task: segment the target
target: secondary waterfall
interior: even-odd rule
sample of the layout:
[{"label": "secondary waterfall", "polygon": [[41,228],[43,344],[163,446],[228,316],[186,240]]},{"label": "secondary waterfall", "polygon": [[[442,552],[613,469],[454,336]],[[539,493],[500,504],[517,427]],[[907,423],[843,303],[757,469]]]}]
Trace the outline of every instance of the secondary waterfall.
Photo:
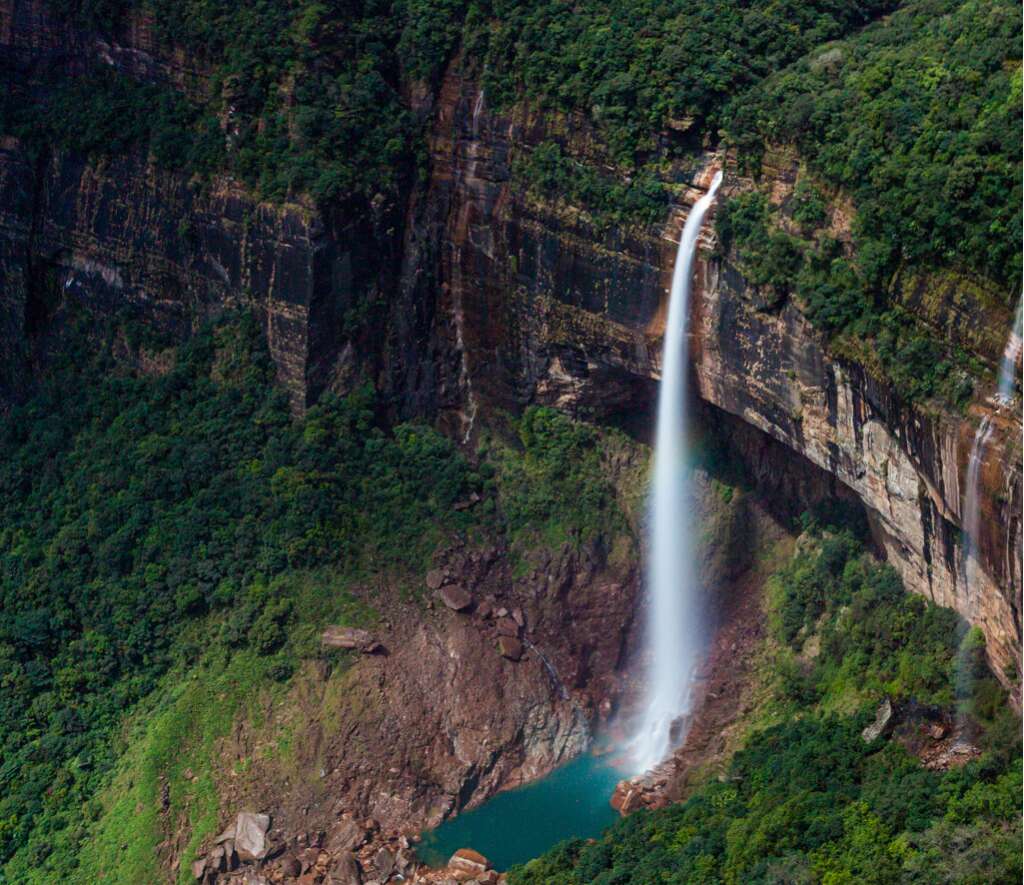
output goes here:
[{"label": "secondary waterfall", "polygon": [[[979,562],[981,472],[987,446],[994,430],[991,414],[986,414],[977,429],[969,457],[962,512],[963,544],[961,566],[961,575],[964,585],[966,601],[965,617],[968,623],[974,623],[977,615],[977,578],[980,566]],[[1019,301],[1013,325],[1001,358],[995,402],[1001,408],[1013,402],[1017,372],[1016,363],[1021,351],[1022,337],[1022,305]],[[957,694],[966,697],[971,691],[971,681],[963,648],[957,658]]]},{"label": "secondary waterfall", "polygon": [[1002,404],[1009,404],[1012,399],[1017,376],[1016,362],[1021,352],[1022,342],[1022,307],[1024,307],[1024,300],[1018,302],[1018,306],[1012,331],[1006,345],[1000,365],[998,381],[998,398]]},{"label": "secondary waterfall", "polygon": [[[972,586],[976,572],[978,553],[977,547],[980,534],[980,473],[986,447],[993,431],[991,415],[986,415],[978,427],[969,458],[964,496],[963,517],[964,542],[963,551],[963,574],[969,607],[973,606]],[[1017,371],[1016,364],[1022,347],[1022,302],[1019,302],[1013,325],[1000,362],[996,401],[1001,406],[1009,405],[1013,400]]]},{"label": "secondary waterfall", "polygon": [[963,576],[967,593],[968,619],[972,621],[974,613],[974,594],[972,594],[977,556],[977,541],[979,537],[980,523],[979,493],[980,487],[980,472],[986,446],[992,433],[991,417],[986,414],[977,430],[969,457],[963,518],[964,541],[963,550]]},{"label": "secondary waterfall", "polygon": [[652,655],[649,676],[647,708],[635,741],[635,761],[645,771],[663,760],[671,748],[673,722],[688,712],[692,682],[702,646],[702,620],[699,587],[694,565],[692,506],[688,479],[686,381],[688,347],[686,334],[695,254],[703,219],[721,182],[723,173],[717,172],[707,193],[693,206],[685,222],[675,263],[663,348],[650,509],[647,579],[649,599],[648,639]]}]

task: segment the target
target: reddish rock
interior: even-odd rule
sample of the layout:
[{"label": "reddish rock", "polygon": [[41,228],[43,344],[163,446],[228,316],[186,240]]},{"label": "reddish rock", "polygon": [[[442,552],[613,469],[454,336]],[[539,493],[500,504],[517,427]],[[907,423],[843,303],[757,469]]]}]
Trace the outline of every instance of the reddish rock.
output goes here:
[{"label": "reddish rock", "polygon": [[498,647],[502,656],[513,661],[519,661],[523,653],[523,645],[519,640],[513,637],[503,635],[498,638]]},{"label": "reddish rock", "polygon": [[618,783],[610,801],[611,806],[621,814],[625,816],[647,804],[645,800],[645,785],[639,778],[633,778]]},{"label": "reddish rock", "polygon": [[443,571],[439,569],[433,569],[428,571],[425,579],[427,587],[433,591],[440,589],[445,582],[445,575]]},{"label": "reddish rock", "polygon": [[505,617],[498,620],[496,626],[499,635],[510,637],[519,637],[519,625],[513,619]]},{"label": "reddish rock", "polygon": [[463,588],[456,585],[444,586],[440,591],[440,596],[445,605],[451,610],[459,612],[467,610],[472,606],[473,598],[471,594]]},{"label": "reddish rock", "polygon": [[333,861],[328,881],[335,885],[359,885],[363,881],[359,863],[351,852],[344,852]]},{"label": "reddish rock", "polygon": [[332,854],[353,850],[362,845],[366,839],[365,829],[351,819],[347,818],[340,821],[331,832],[325,844],[325,850]]},{"label": "reddish rock", "polygon": [[379,645],[368,631],[352,627],[338,626],[328,626],[321,635],[321,644],[326,647],[333,648],[367,650]]},{"label": "reddish rock", "polygon": [[458,878],[467,875],[475,878],[484,873],[490,868],[490,864],[486,857],[470,848],[463,848],[456,851],[449,860],[448,869]]}]

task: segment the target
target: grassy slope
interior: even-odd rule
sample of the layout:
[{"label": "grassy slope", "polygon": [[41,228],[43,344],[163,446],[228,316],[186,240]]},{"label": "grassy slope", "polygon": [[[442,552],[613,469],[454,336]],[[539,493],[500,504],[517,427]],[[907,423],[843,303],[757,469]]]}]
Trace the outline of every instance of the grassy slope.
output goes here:
[{"label": "grassy slope", "polygon": [[[258,332],[245,317],[204,330],[173,356],[173,368],[163,377],[138,376],[107,356],[109,342],[131,338],[132,330],[86,318],[91,338],[72,334],[40,390],[4,424],[0,443],[0,592],[6,617],[0,629],[1,778],[0,833],[5,873],[10,881],[148,881],[161,861],[189,852],[220,823],[220,783],[245,774],[220,753],[236,726],[256,734],[273,758],[258,760],[283,773],[295,762],[288,719],[316,661],[331,668],[321,719],[340,725],[345,710],[345,656],[321,651],[318,634],[325,624],[373,625],[375,579],[416,587],[435,547],[457,536],[469,542],[511,540],[522,551],[607,537],[609,549],[632,548],[625,503],[606,475],[603,460],[627,443],[546,410],[532,410],[473,467],[443,438],[424,426],[380,427],[373,418],[373,396],[364,389],[343,400],[326,400],[299,422],[291,420]],[[482,503],[462,511],[452,506],[474,492]]]}]

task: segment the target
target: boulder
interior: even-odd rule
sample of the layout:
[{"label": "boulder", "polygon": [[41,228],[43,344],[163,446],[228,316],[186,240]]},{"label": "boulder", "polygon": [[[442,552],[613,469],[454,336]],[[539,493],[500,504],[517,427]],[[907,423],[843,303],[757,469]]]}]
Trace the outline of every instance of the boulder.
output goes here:
[{"label": "boulder", "polygon": [[335,857],[326,881],[332,885],[361,885],[362,877],[359,864],[351,851],[344,851]]},{"label": "boulder", "polygon": [[513,618],[503,617],[496,622],[496,627],[499,635],[513,637],[519,637],[519,626]]},{"label": "boulder", "polygon": [[206,871],[206,858],[201,858],[201,859],[194,861],[191,866],[191,871],[194,879],[199,880],[203,879]]},{"label": "boulder", "polygon": [[325,850],[332,855],[355,850],[365,842],[366,834],[363,828],[352,819],[342,819],[332,831],[325,844]]},{"label": "boulder", "polygon": [[524,649],[522,643],[515,637],[502,635],[498,639],[498,648],[501,655],[506,658],[512,661],[519,661],[522,657]]},{"label": "boulder", "polygon": [[224,846],[231,843],[225,843],[220,845],[216,845],[208,854],[206,860],[206,866],[209,871],[217,873],[227,871],[227,862],[225,856],[225,850]]},{"label": "boulder", "polygon": [[464,611],[468,609],[472,606],[473,598],[471,594],[462,587],[455,585],[448,585],[440,589],[440,596],[446,607],[454,611]]},{"label": "boulder", "polygon": [[280,868],[282,875],[288,878],[297,878],[303,872],[301,862],[294,856],[287,856],[281,861]]},{"label": "boulder", "polygon": [[449,860],[448,869],[459,878],[468,875],[475,878],[485,873],[490,868],[490,864],[486,857],[470,848],[463,848],[456,851]]},{"label": "boulder", "polygon": [[310,847],[299,852],[297,856],[301,866],[301,872],[306,873],[316,864],[320,851],[314,847]]},{"label": "boulder", "polygon": [[468,498],[455,502],[452,509],[459,510],[464,510],[474,506],[481,501],[481,497],[477,492],[473,492]]},{"label": "boulder", "polygon": [[382,881],[387,881],[390,877],[395,868],[395,857],[387,848],[381,847],[374,857],[373,864]]},{"label": "boulder", "polygon": [[627,815],[644,806],[645,793],[648,786],[647,780],[643,776],[620,781],[617,785],[610,800],[611,806],[623,816]]},{"label": "boulder", "polygon": [[890,699],[886,698],[879,706],[876,712],[876,717],[874,722],[863,729],[861,736],[866,743],[870,743],[880,737],[885,736],[890,733],[894,725],[894,712]]},{"label": "boulder", "polygon": [[433,569],[428,571],[426,577],[426,584],[429,589],[433,591],[439,590],[445,582],[445,575],[443,571],[439,569]]},{"label": "boulder", "polygon": [[525,628],[525,617],[521,608],[514,608],[511,613],[513,619],[520,628]]},{"label": "boulder", "polygon": [[369,650],[375,643],[373,636],[366,630],[351,627],[337,626],[328,626],[322,633],[321,642],[325,647],[346,649]]},{"label": "boulder", "polygon": [[268,815],[249,812],[240,812],[236,818],[235,829],[235,849],[242,860],[250,861],[263,859],[269,851],[269,846],[266,836],[270,826],[270,819]]}]

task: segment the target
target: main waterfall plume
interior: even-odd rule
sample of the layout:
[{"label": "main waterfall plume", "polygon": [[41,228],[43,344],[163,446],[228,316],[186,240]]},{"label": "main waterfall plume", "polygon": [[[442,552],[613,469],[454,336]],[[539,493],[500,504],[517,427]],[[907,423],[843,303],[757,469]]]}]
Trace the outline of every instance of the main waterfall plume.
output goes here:
[{"label": "main waterfall plume", "polygon": [[686,336],[694,260],[703,219],[721,182],[723,173],[717,172],[707,193],[695,204],[687,217],[676,258],[664,339],[650,507],[649,560],[647,570],[649,605],[648,639],[652,654],[649,677],[647,707],[635,743],[635,761],[643,771],[662,761],[670,750],[672,722],[688,712],[692,680],[702,647],[700,593],[694,566],[692,504],[688,481],[686,380],[688,347]]}]

